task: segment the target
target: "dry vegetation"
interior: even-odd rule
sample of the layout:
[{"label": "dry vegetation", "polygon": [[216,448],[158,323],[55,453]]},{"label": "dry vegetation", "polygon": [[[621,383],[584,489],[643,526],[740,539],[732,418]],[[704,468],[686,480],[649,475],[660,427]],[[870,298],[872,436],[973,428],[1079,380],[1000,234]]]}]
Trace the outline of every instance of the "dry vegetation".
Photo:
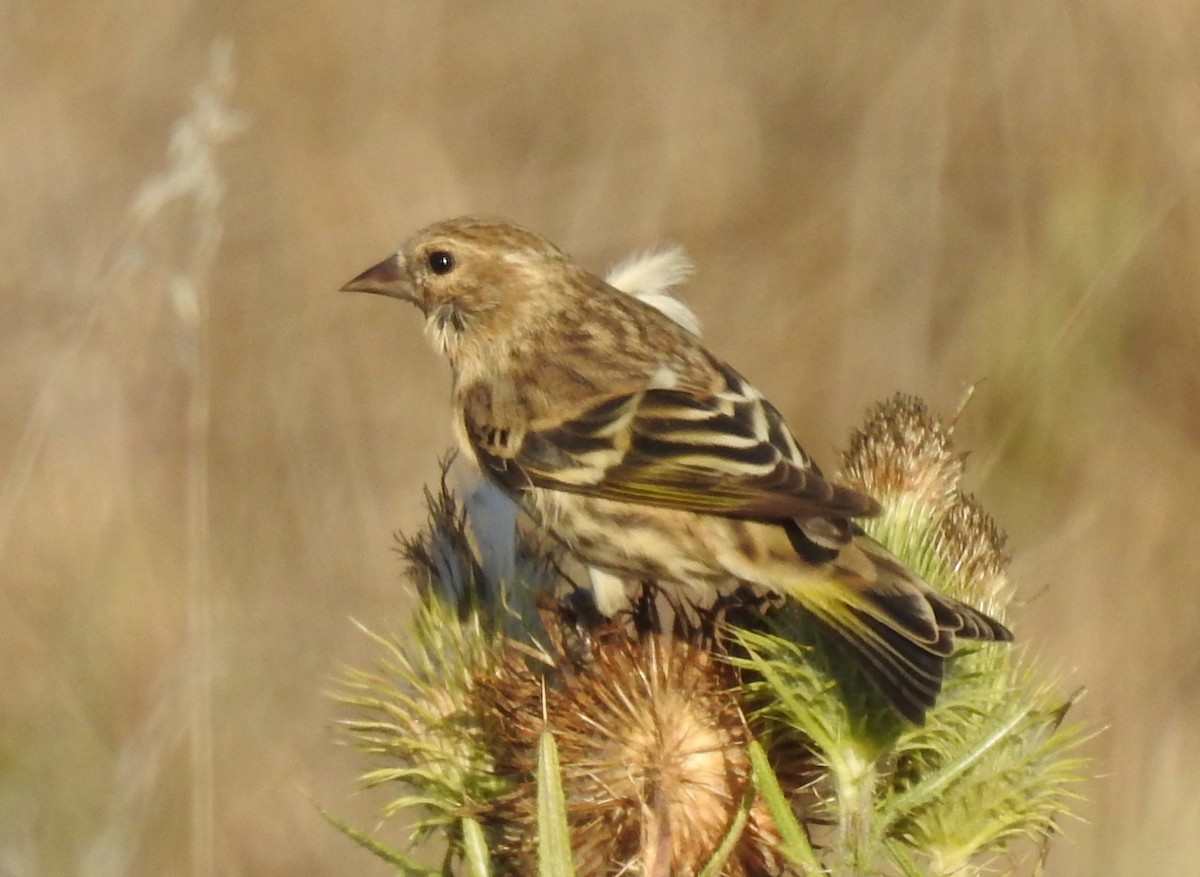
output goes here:
[{"label": "dry vegetation", "polygon": [[[319,820],[311,796],[354,819],[372,808],[350,794],[358,760],[333,745],[327,683],[341,662],[362,663],[373,646],[348,620],[398,626],[410,604],[388,543],[393,529],[413,530],[423,515],[420,492],[448,441],[445,369],[423,345],[413,312],[331,291],[423,222],[469,209],[504,214],[544,231],[596,269],[651,241],[681,241],[700,267],[686,295],[704,321],[708,340],[770,395],[825,463],[869,404],[902,389],[950,412],[969,383],[983,381],[960,423],[958,445],[973,449],[971,485],[1009,532],[1024,603],[1013,620],[1021,641],[1088,694],[1079,711],[1111,727],[1090,746],[1106,775],[1049,860],[1050,875],[1185,873],[1200,868],[1200,686],[1200,540],[1193,538],[1200,474],[1200,8],[1183,0],[900,4],[524,4],[39,2],[2,5],[0,302],[0,875],[383,874],[384,870]],[[149,204],[148,186],[172,166],[166,142],[209,72],[216,37],[231,46],[234,81],[226,99],[250,124],[214,128],[215,176],[190,178],[181,200]]]}]

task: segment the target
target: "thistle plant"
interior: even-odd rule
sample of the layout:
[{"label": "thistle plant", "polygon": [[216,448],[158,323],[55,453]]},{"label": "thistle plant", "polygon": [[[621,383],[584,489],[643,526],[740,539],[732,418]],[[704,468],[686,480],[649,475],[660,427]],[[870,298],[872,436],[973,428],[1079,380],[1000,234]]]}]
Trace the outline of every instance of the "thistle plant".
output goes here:
[{"label": "thistle plant", "polygon": [[[383,814],[412,825],[407,848],[395,850],[334,819],[337,826],[406,875],[718,875],[839,874],[959,875],[1040,872],[1049,840],[1074,802],[1088,765],[1078,751],[1089,730],[1065,719],[1072,702],[1040,675],[1021,649],[988,644],[962,647],[947,663],[941,696],[919,725],[900,718],[824,628],[789,601],[739,591],[698,606],[649,582],[640,584],[631,608],[609,619],[594,611],[567,554],[545,544],[486,489],[459,500],[444,481],[426,496],[431,515],[424,531],[400,545],[422,603],[408,630],[397,636],[374,635],[383,653],[375,669],[348,671],[340,696],[352,713],[344,724],[351,740],[372,757],[362,784],[390,790]],[[842,481],[880,501],[884,512],[863,526],[934,586],[1001,619],[1011,597],[1003,535],[975,500],[960,490],[965,458],[952,449],[951,430],[915,399],[898,396],[874,409],[842,457]],[[416,848],[437,840],[443,853],[439,867],[420,864]]]}]

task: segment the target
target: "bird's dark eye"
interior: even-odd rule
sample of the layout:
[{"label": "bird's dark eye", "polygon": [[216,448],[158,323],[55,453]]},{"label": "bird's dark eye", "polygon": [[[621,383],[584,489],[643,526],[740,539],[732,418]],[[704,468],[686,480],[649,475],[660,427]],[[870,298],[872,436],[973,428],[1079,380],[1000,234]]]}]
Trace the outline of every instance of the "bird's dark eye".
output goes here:
[{"label": "bird's dark eye", "polygon": [[455,262],[453,256],[449,252],[442,250],[437,250],[432,252],[428,255],[427,260],[430,270],[435,274],[440,275],[444,275],[450,272],[455,266]]}]

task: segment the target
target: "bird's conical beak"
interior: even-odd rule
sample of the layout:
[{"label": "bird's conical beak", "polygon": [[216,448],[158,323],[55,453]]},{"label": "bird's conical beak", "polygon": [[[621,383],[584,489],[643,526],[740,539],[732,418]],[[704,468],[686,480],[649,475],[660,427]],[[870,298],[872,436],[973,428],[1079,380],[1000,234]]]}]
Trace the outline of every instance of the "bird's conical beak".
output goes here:
[{"label": "bird's conical beak", "polygon": [[341,287],[341,291],[352,291],[384,295],[412,302],[417,300],[402,255],[397,253],[368,269]]}]

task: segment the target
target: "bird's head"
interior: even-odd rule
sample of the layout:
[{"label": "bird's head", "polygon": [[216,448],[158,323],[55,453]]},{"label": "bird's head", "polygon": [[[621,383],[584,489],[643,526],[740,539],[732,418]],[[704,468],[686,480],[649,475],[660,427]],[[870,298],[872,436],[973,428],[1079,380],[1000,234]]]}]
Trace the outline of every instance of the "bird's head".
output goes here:
[{"label": "bird's head", "polygon": [[438,222],[415,233],[395,253],[343,285],[342,290],[381,294],[414,303],[426,317],[426,330],[435,347],[454,360],[467,351],[506,338],[513,323],[537,313],[547,290],[570,269],[570,262],[560,250],[540,235],[505,221],[466,216]]}]

